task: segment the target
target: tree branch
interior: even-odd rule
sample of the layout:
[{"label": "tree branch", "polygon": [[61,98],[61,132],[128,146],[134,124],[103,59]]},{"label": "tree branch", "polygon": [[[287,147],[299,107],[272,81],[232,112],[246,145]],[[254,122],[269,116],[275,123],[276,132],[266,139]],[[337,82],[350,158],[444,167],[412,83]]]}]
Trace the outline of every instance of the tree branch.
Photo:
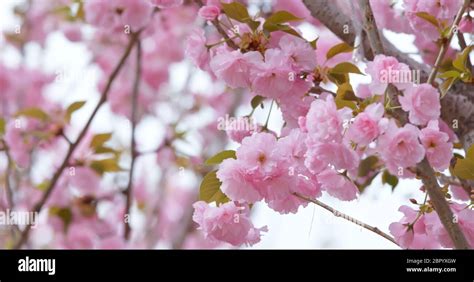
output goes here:
[{"label": "tree branch", "polygon": [[368,40],[374,55],[385,54],[384,49],[380,34],[379,33],[372,10],[370,6],[369,0],[359,0],[359,5],[362,11],[362,16],[363,28],[367,35]]},{"label": "tree branch", "polygon": [[[126,202],[125,215],[129,215],[131,204],[132,199],[133,181],[133,177],[135,168],[135,164],[138,154],[136,146],[136,138],[137,112],[139,91],[141,76],[141,66],[142,62],[141,57],[142,50],[141,49],[141,43],[138,38],[136,45],[137,48],[136,53],[136,67],[134,83],[133,88],[132,98],[131,117],[132,130],[131,135],[131,165],[129,173],[129,178],[128,185],[125,191],[126,197]],[[129,239],[131,229],[129,220],[125,220],[124,238],[127,240]]]},{"label": "tree branch", "polygon": [[[138,39],[140,32],[132,33],[127,47],[119,62],[111,74],[108,80],[105,88],[102,93],[101,98],[87,122],[74,143],[70,146],[66,155],[63,161],[52,177],[50,183],[39,202],[34,207],[33,212],[38,213],[41,211],[55,187],[63,172],[68,165],[69,161],[75,150],[83,139],[87,132],[94,118],[103,104],[107,101],[108,94],[111,88],[113,83],[124,65],[134,45]],[[15,245],[15,249],[19,249],[27,241],[31,227],[31,225],[26,225],[25,229],[22,232],[18,241]]]},{"label": "tree branch", "polygon": [[393,237],[383,232],[379,229],[376,227],[371,226],[343,213],[316,199],[313,199],[305,196],[298,193],[294,193],[292,194],[299,198],[306,201],[311,202],[329,211],[334,214],[334,216],[342,218],[347,220],[366,229],[371,231],[397,245],[398,247],[398,244]]},{"label": "tree branch", "polygon": [[[235,50],[239,49],[239,48],[235,42],[233,41],[222,27],[220,24],[219,20],[217,18],[211,21],[211,22],[218,32],[224,39],[227,45],[231,48]],[[202,0],[195,0],[200,7],[204,6]]]},{"label": "tree branch", "polygon": [[[462,231],[457,223],[453,221],[454,216],[444,195],[436,179],[435,172],[425,157],[423,161],[417,165],[417,173],[421,178],[423,183],[427,190],[434,207],[443,225],[446,229],[456,248],[461,249],[468,249],[469,245]],[[384,52],[383,45],[379,36],[378,31],[370,5],[369,0],[359,0],[359,4],[364,12],[363,23],[364,21],[364,28],[367,32],[369,41],[373,51],[376,54],[381,54]],[[393,87],[388,89],[389,92],[394,92]],[[392,99],[394,99],[396,95],[391,94]]]},{"label": "tree branch", "polygon": [[5,178],[5,189],[8,206],[12,211],[14,207],[13,194],[13,193],[11,185],[10,178],[13,167],[13,162],[10,154],[8,145],[7,144],[4,140],[0,140],[0,144],[1,143],[7,158],[7,166]]},{"label": "tree branch", "polygon": [[464,0],[464,3],[458,12],[452,25],[449,33],[447,38],[442,38],[443,41],[434,66],[429,76],[427,83],[432,85],[434,81],[439,68],[443,60],[447,50],[448,50],[452,39],[456,30],[457,33],[457,29],[463,15],[470,3],[470,0]]}]

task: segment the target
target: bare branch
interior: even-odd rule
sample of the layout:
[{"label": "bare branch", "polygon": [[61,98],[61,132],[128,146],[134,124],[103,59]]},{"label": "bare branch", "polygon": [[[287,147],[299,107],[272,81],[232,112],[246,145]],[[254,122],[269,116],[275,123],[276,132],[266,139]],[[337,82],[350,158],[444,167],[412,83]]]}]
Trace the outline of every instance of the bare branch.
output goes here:
[{"label": "bare branch", "polygon": [[[33,207],[33,212],[38,213],[41,211],[55,187],[63,172],[66,168],[75,150],[83,139],[98,112],[101,107],[107,100],[108,95],[113,83],[124,65],[134,45],[139,38],[140,32],[132,33],[127,47],[119,62],[111,74],[103,91],[99,102],[74,143],[69,148],[64,160],[54,174],[48,186],[39,202]],[[26,225],[25,229],[22,232],[18,241],[15,245],[15,249],[19,249],[28,239],[29,233],[31,229],[31,225]]]},{"label": "bare branch", "polygon": [[[132,97],[131,118],[132,129],[131,136],[131,165],[129,173],[129,178],[128,185],[125,191],[126,198],[126,202],[125,215],[129,215],[132,199],[133,181],[136,159],[139,154],[136,147],[136,132],[138,104],[139,89],[140,85],[141,76],[142,54],[141,43],[138,38],[136,45],[136,66],[135,77],[133,87]],[[129,220],[125,220],[124,238],[128,240],[130,236],[131,229]]]},{"label": "bare branch", "polygon": [[372,50],[375,55],[384,54],[384,49],[380,34],[379,33],[372,10],[370,6],[369,0],[359,0],[359,5],[362,11],[362,15],[363,27],[366,33]]},{"label": "bare branch", "polygon": [[[224,39],[224,40],[229,47],[235,50],[239,49],[239,48],[235,42],[233,41],[222,27],[218,19],[215,19],[211,21],[211,22],[218,32]],[[204,5],[202,1],[203,0],[196,0],[196,1],[201,8]]]},{"label": "bare branch", "polygon": [[458,12],[452,25],[449,33],[447,38],[443,38],[443,44],[442,44],[435,63],[433,68],[429,76],[427,83],[432,85],[434,81],[439,68],[443,60],[446,53],[449,48],[450,44],[455,32],[457,32],[457,29],[463,15],[470,3],[470,0],[464,0],[464,4],[463,5]]},{"label": "bare branch", "polygon": [[366,229],[371,231],[397,245],[398,247],[398,243],[394,240],[394,238],[378,229],[377,227],[374,227],[354,218],[343,213],[316,199],[313,199],[305,196],[298,193],[294,193],[292,194],[299,198],[315,204],[329,211],[335,215],[337,217],[339,217],[347,220]]}]

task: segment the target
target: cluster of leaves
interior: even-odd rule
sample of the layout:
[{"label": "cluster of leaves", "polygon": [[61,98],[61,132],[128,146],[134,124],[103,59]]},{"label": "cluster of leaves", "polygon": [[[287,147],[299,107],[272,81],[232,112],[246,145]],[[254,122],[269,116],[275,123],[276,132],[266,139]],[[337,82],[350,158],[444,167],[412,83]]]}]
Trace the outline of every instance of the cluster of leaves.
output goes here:
[{"label": "cluster of leaves", "polygon": [[474,82],[472,74],[470,69],[468,65],[469,56],[472,50],[474,50],[474,44],[465,48],[461,53],[457,54],[455,59],[453,60],[451,65],[442,73],[438,76],[441,78],[446,80],[441,84],[440,89],[443,97],[448,92],[452,85],[459,80],[460,80],[466,83],[472,83]]},{"label": "cluster of leaves", "polygon": [[[200,191],[199,196],[200,200],[204,201],[208,203],[216,202],[217,205],[231,201],[220,189],[222,182],[217,178],[216,174],[217,170],[212,170],[204,176],[200,186]],[[225,150],[213,156],[206,161],[205,164],[211,166],[215,165],[219,165],[223,160],[230,158],[236,159],[236,152],[232,150]]]}]

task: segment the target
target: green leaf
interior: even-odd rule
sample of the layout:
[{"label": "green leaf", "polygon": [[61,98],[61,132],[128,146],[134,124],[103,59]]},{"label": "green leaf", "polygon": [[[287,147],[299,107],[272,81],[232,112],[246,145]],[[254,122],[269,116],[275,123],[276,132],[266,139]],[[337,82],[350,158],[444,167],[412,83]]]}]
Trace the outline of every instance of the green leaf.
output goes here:
[{"label": "green leaf", "polygon": [[470,74],[470,70],[467,67],[467,60],[469,59],[469,55],[473,48],[474,48],[474,44],[470,46],[465,48],[462,53],[456,55],[456,57],[453,61],[452,63],[455,68],[463,72],[469,72]]},{"label": "green leaf", "polygon": [[231,2],[233,3],[221,3],[224,13],[230,18],[236,20],[240,22],[245,23],[249,20],[251,20],[250,16],[246,7],[240,3],[236,2]]},{"label": "green leaf", "polygon": [[104,146],[100,146],[96,148],[95,151],[96,154],[118,154],[119,152],[112,148]]},{"label": "green leaf", "polygon": [[473,145],[467,150],[466,155],[467,156],[463,159],[458,158],[456,162],[455,166],[453,170],[454,175],[462,179],[469,180],[474,180],[474,145]]},{"label": "green leaf", "polygon": [[258,95],[254,97],[253,97],[251,101],[251,105],[253,109],[257,108],[265,99],[266,98],[259,95]]},{"label": "green leaf", "polygon": [[253,30],[251,31],[256,31],[260,25],[260,21],[259,21],[250,20],[246,21],[246,24]]},{"label": "green leaf", "polygon": [[342,74],[336,73],[328,72],[327,76],[330,81],[331,81],[337,85],[342,85],[348,82],[349,82],[349,77],[347,73],[346,74]]},{"label": "green leaf", "polygon": [[277,25],[290,22],[304,20],[286,11],[277,11],[267,18],[264,24],[264,28],[265,30],[265,25]]},{"label": "green leaf", "polygon": [[359,69],[357,66],[351,63],[347,62],[342,62],[333,67],[330,71],[333,73],[339,74],[354,73],[364,75]]},{"label": "green leaf", "polygon": [[221,204],[230,201],[228,197],[220,190],[221,183],[219,179],[217,178],[216,174],[217,170],[214,170],[205,175],[201,183],[200,188],[200,194],[199,196],[200,200],[204,201],[208,203],[216,202],[217,204]]},{"label": "green leaf", "polygon": [[33,108],[28,108],[21,110],[18,112],[17,112],[15,116],[17,117],[19,116],[23,116],[36,119],[43,121],[46,121],[49,117],[49,115],[39,108],[31,107]]},{"label": "green leaf", "polygon": [[344,42],[339,44],[338,44],[330,48],[326,55],[326,59],[328,60],[337,55],[341,53],[343,53],[352,52],[354,49],[354,47]]},{"label": "green leaf", "polygon": [[75,102],[68,106],[67,110],[66,111],[66,119],[68,123],[71,120],[72,114],[76,111],[80,109],[85,105],[86,101],[77,101],[79,102]]},{"label": "green leaf", "polygon": [[385,170],[382,175],[382,183],[384,184],[388,184],[392,186],[392,190],[394,190],[397,185],[398,185],[399,181],[397,177],[391,174],[386,170]]},{"label": "green leaf", "polygon": [[437,28],[441,27],[440,26],[439,22],[438,22],[437,18],[430,14],[426,12],[419,12],[415,15],[421,18],[430,23]]},{"label": "green leaf", "polygon": [[103,146],[104,143],[108,141],[112,137],[112,133],[101,133],[103,134],[98,134],[94,135],[91,141],[90,146],[91,148],[96,149]]},{"label": "green leaf", "polygon": [[353,110],[356,110],[357,108],[356,104],[352,101],[348,101],[343,99],[340,97],[336,97],[335,102],[337,109],[341,109],[345,107],[347,107]]},{"label": "green leaf", "polygon": [[113,172],[117,172],[122,170],[120,166],[119,167],[117,158],[109,158],[107,159],[95,160],[91,162],[90,167],[94,170],[100,175],[103,175],[104,173]]},{"label": "green leaf", "polygon": [[73,214],[70,208],[54,206],[49,209],[49,214],[52,215],[57,216],[63,221],[64,225],[64,231],[66,232],[73,218]]},{"label": "green leaf", "polygon": [[469,180],[474,180],[474,159],[469,158],[467,159],[458,159],[456,164],[454,168],[454,174],[458,177],[462,179]]},{"label": "green leaf", "polygon": [[451,71],[447,71],[438,75],[439,78],[452,78],[452,77],[456,78],[460,77],[461,73],[459,71],[453,70],[449,70]]},{"label": "green leaf", "polygon": [[45,192],[48,188],[50,185],[50,180],[46,180],[40,183],[41,184],[36,185],[36,188],[40,190],[41,191]]},{"label": "green leaf", "polygon": [[319,38],[318,36],[318,38],[314,39],[316,40],[310,41],[310,44],[313,49],[317,49],[317,42]]},{"label": "green leaf", "polygon": [[230,158],[236,159],[236,152],[233,150],[225,150],[215,155],[207,160],[206,160],[205,164],[208,165],[215,165],[219,164],[224,160]]},{"label": "green leaf", "polygon": [[473,159],[474,161],[474,145],[470,145],[472,146],[467,150],[466,154],[466,158]]},{"label": "green leaf", "polygon": [[358,101],[358,99],[354,92],[352,87],[350,83],[347,82],[343,84],[338,86],[337,92],[337,96],[344,100],[351,101]]},{"label": "green leaf", "polygon": [[443,98],[447,93],[452,86],[457,80],[457,78],[455,77],[450,77],[443,81],[443,82],[440,86],[441,98]]},{"label": "green leaf", "polygon": [[378,158],[375,156],[369,156],[360,162],[359,168],[358,171],[358,176],[360,177],[364,177],[368,175],[376,166],[378,162]]},{"label": "green leaf", "polygon": [[292,35],[297,37],[302,38],[300,34],[291,27],[291,26],[283,24],[268,24],[265,26],[264,24],[264,30],[268,32],[270,32],[281,31]]},{"label": "green leaf", "polygon": [[4,135],[6,128],[6,123],[5,119],[1,118],[0,119],[0,136]]},{"label": "green leaf", "polygon": [[304,20],[286,11],[277,11],[269,17],[266,20],[263,26],[264,31],[268,32],[281,31],[301,38],[301,35],[290,26],[285,24],[294,21],[299,21]]}]

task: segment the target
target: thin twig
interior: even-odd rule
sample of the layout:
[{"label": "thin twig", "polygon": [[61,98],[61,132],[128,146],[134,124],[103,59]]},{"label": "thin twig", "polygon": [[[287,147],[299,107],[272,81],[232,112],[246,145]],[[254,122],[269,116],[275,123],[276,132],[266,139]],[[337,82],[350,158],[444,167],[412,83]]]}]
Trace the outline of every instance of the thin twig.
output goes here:
[{"label": "thin twig", "polygon": [[[136,65],[135,78],[133,87],[132,100],[132,105],[131,122],[132,126],[131,139],[131,165],[129,173],[129,178],[128,185],[125,191],[126,199],[126,204],[125,215],[129,215],[131,204],[132,199],[133,181],[133,177],[135,168],[135,164],[138,154],[136,146],[136,138],[137,112],[139,91],[141,76],[141,53],[142,53],[140,40],[137,40],[136,47],[137,45],[136,56]],[[127,241],[129,239],[131,230],[129,219],[124,221],[125,226],[124,237]]]},{"label": "thin twig", "polygon": [[[233,41],[222,27],[218,19],[215,19],[211,21],[211,22],[218,32],[225,40],[226,44],[231,48],[235,50],[239,49],[239,48],[235,42]],[[204,5],[202,1],[203,0],[196,0],[196,1],[201,8]]]},{"label": "thin twig", "polygon": [[[467,44],[464,37],[463,33],[458,30],[457,32],[457,36],[459,44],[461,48],[461,52],[462,52],[467,48]],[[472,64],[469,56],[467,59],[467,68],[472,71]]]},{"label": "thin twig", "polygon": [[7,168],[5,178],[5,183],[6,197],[8,204],[8,206],[12,211],[14,207],[13,194],[13,193],[11,185],[10,178],[13,167],[13,161],[10,154],[8,145],[7,144],[4,140],[0,140],[4,149],[7,159]]},{"label": "thin twig", "polygon": [[469,5],[470,4],[470,0],[464,0],[464,4],[463,5],[458,12],[452,25],[449,33],[447,38],[442,38],[443,42],[440,49],[434,66],[429,76],[427,83],[432,85],[434,81],[439,68],[450,45],[452,39],[465,11]]},{"label": "thin twig", "polygon": [[374,55],[382,54],[384,53],[384,49],[380,34],[379,33],[372,10],[370,6],[369,0],[359,0],[359,5],[362,11],[362,17],[363,27],[366,33],[372,50]]},{"label": "thin twig", "polygon": [[394,238],[382,231],[376,227],[367,224],[348,215],[341,212],[322,202],[316,199],[313,199],[305,196],[298,193],[294,193],[292,194],[299,198],[315,204],[323,208],[332,213],[333,213],[334,216],[342,218],[371,231],[397,245],[398,247],[398,243],[395,240]]},{"label": "thin twig", "polygon": [[316,85],[312,87],[309,91],[309,92],[317,94],[323,94],[321,93],[325,92],[332,94],[330,95],[337,96],[337,93],[334,92],[330,90],[324,88],[318,85]]},{"label": "thin twig", "polygon": [[[130,40],[119,62],[111,74],[101,95],[101,98],[87,122],[74,143],[69,148],[64,160],[54,174],[48,186],[39,202],[34,206],[33,211],[35,213],[39,213],[42,209],[55,187],[63,172],[66,168],[75,150],[83,139],[86,134],[87,133],[92,122],[101,107],[107,100],[108,95],[113,83],[124,65],[134,45],[138,39],[141,32],[131,33]],[[14,248],[17,249],[21,248],[23,244],[27,241],[31,227],[32,226],[27,224]]]}]

